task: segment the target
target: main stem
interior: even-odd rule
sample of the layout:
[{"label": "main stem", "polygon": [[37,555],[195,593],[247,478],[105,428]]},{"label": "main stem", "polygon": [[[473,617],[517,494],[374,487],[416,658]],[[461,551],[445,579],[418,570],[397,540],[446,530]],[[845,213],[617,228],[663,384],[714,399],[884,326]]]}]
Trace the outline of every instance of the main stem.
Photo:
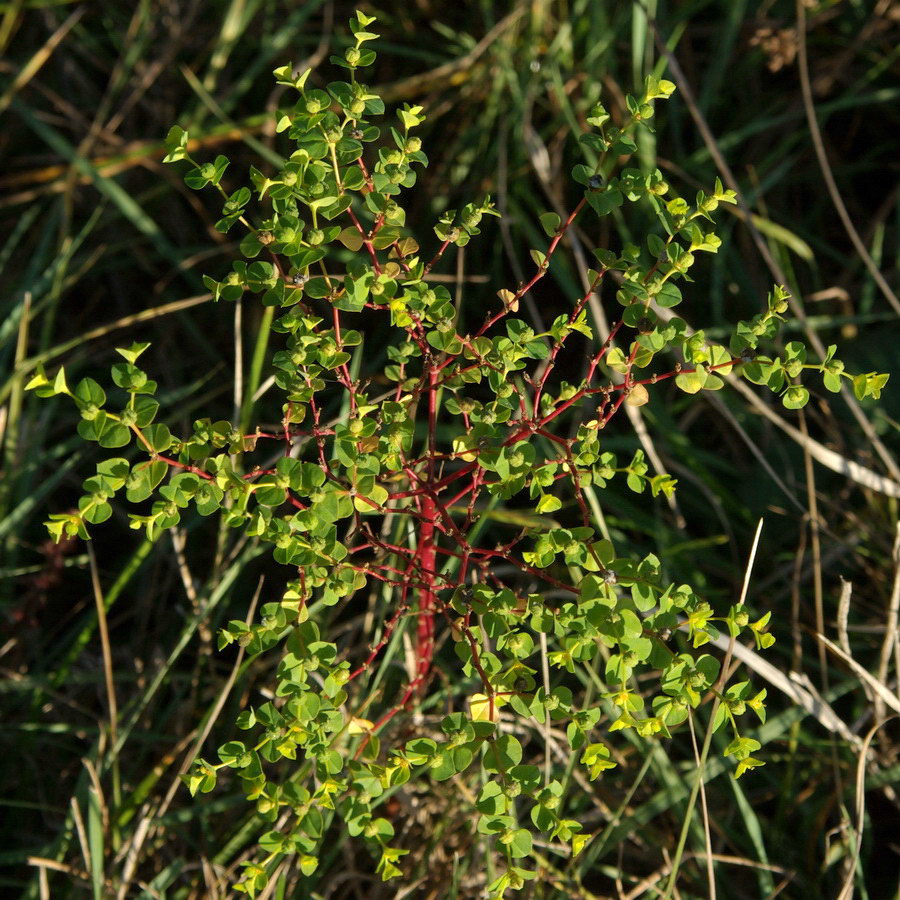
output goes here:
[{"label": "main stem", "polygon": [[[436,573],[435,522],[437,511],[434,496],[430,492],[423,494],[417,553],[422,585],[419,604],[419,614],[417,628],[417,671],[416,678],[420,692],[424,690],[433,655],[434,641],[435,601],[434,581]],[[428,451],[427,474],[429,485],[434,485],[434,459],[436,447],[436,428],[438,369],[432,361],[429,368],[428,409]]]}]

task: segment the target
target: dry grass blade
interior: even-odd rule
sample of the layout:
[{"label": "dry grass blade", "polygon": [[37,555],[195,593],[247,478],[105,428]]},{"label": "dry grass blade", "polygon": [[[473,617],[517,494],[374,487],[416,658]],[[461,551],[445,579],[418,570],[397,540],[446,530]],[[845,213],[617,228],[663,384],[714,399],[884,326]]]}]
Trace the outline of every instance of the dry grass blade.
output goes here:
[{"label": "dry grass blade", "polygon": [[[781,875],[785,875],[789,877],[793,874],[783,867],[719,853],[713,853],[711,857],[712,861],[730,865],[747,867],[757,869],[763,869]],[[650,893],[659,882],[663,878],[669,873],[671,867],[666,865],[642,880],[626,894],[621,894],[621,900],[634,900],[651,895]],[[684,859],[697,858],[695,853],[686,853]]]},{"label": "dry grass blade", "polygon": [[[706,790],[705,779],[700,778],[700,800],[703,819],[703,827],[705,846],[705,858],[707,878],[708,900],[716,900],[717,893],[716,889],[715,872],[711,834],[709,809]],[[693,716],[689,716],[688,721],[693,752],[698,768],[702,768],[702,762],[698,745]]]},{"label": "dry grass blade", "polygon": [[523,4],[510,13],[485,34],[483,38],[465,55],[424,74],[390,84],[380,89],[380,95],[386,100],[401,98],[406,99],[426,93],[436,88],[444,89],[449,85],[456,85],[464,78],[467,71],[507,29],[517,22],[528,8]]},{"label": "dry grass blade", "polygon": [[845,652],[849,654],[851,652],[849,643],[848,624],[849,614],[853,588],[852,582],[841,578],[841,590],[838,604],[837,619],[837,626],[840,645]]},{"label": "dry grass blade", "polygon": [[848,873],[837,900],[850,900],[854,893],[854,878],[856,874],[862,843],[863,832],[865,823],[865,783],[867,755],[872,741],[876,733],[883,725],[897,717],[893,716],[876,724],[867,733],[859,752],[859,758],[857,763],[855,784],[856,792],[856,837],[852,860],[848,867]]},{"label": "dry grass blade", "polygon": [[90,882],[90,877],[86,870],[77,870],[68,864],[62,863],[56,860],[33,856],[27,858],[27,864],[45,869],[49,869],[66,874],[75,879]]},{"label": "dry grass blade", "polygon": [[[744,605],[749,588],[750,579],[758,548],[764,521],[761,517],[758,523],[744,575],[741,592],[737,605],[739,608]],[[716,687],[716,691],[721,691],[724,685],[728,680],[731,661],[735,654],[737,643],[733,636],[729,636],[725,650],[725,655]],[[714,716],[719,704],[717,699],[710,718]]]},{"label": "dry grass blade", "polygon": [[[7,472],[12,472],[16,464],[16,454],[18,442],[20,421],[24,392],[24,378],[20,375],[13,378],[8,407],[4,406],[0,415],[0,446],[4,451]],[[14,370],[19,371],[26,357],[32,314],[32,295],[28,291],[23,298],[22,315],[19,325],[15,356]],[[10,486],[8,481],[0,490],[1,499]]]},{"label": "dry grass blade", "polygon": [[[753,650],[735,642],[733,649],[733,656],[771,685],[782,692],[794,703],[804,709],[829,731],[838,735],[855,746],[860,744],[860,738],[852,733],[849,728],[826,702],[798,679],[789,677]],[[727,651],[730,638],[721,635],[710,642],[718,648]]]},{"label": "dry grass blade", "polygon": [[[802,409],[797,412],[800,431],[804,438],[803,452],[804,470],[807,492],[808,514],[806,520],[809,530],[812,560],[813,594],[816,629],[821,633],[825,631],[825,617],[822,569],[822,556],[820,534],[822,523],[819,513],[816,493],[814,469],[808,444],[809,437],[805,414]],[[827,692],[829,684],[827,664],[824,647],[818,645],[822,690]]]},{"label": "dry grass blade", "polygon": [[55,50],[66,36],[85,13],[87,7],[79,7],[74,11],[20,70],[8,88],[0,98],[0,116],[5,112],[16,95],[20,91],[30,82],[52,55]]},{"label": "dry grass blade", "polygon": [[79,846],[84,864],[85,872],[90,872],[92,868],[90,848],[83,816],[76,797],[73,796],[70,801],[70,808]]},{"label": "dry grass blade", "polygon": [[879,289],[896,312],[900,315],[900,301],[895,293],[890,287],[869,253],[850,217],[848,211],[838,188],[826,153],[821,131],[817,121],[809,74],[806,38],[806,11],[803,0],[796,0],[798,65],[804,106],[815,151],[823,178],[835,208],[854,247]]},{"label": "dry grass blade", "polygon": [[44,363],[56,358],[85,343],[103,337],[115,331],[123,329],[207,302],[212,299],[212,294],[202,294],[143,310],[135,314],[124,317],[86,332],[78,337],[55,346],[26,360],[13,376],[0,390],[0,403],[5,400],[13,386],[14,379]]},{"label": "dry grass blade", "polygon": [[[128,852],[121,886],[117,895],[117,900],[122,900],[126,897],[140,858],[142,846],[152,833],[152,828],[165,814],[182,784],[181,777],[187,772],[209,735],[233,687],[245,655],[245,647],[240,647],[228,678],[222,686],[214,704],[207,716],[206,723],[184,759],[159,806],[153,812],[142,817],[135,832],[133,842]],[[250,604],[246,621],[248,625],[252,622],[263,586],[263,579],[260,579]]]},{"label": "dry grass blade", "polygon": [[[885,635],[881,650],[878,671],[878,680],[883,684],[887,683],[890,660],[893,654],[895,663],[895,674],[900,678],[900,633],[898,633],[898,614],[900,614],[900,522],[898,522],[892,552],[894,567],[894,578],[885,630]],[[876,702],[876,722],[884,718],[884,711],[880,702]]]},{"label": "dry grass blade", "polygon": [[[12,188],[22,185],[36,184],[38,187],[0,198],[0,208],[30,203],[46,194],[55,194],[67,190],[69,186],[67,179],[70,166],[57,164],[13,173],[0,177],[0,188]],[[120,155],[113,156],[103,155],[88,158],[89,167],[99,176],[111,178],[139,166],[145,166],[152,160],[161,160],[166,152],[164,143],[157,141],[128,143],[124,146]],[[192,138],[188,145],[189,152],[208,150],[224,145],[243,141],[249,136],[264,133],[267,127],[260,116],[253,116],[235,126],[214,127],[208,134]],[[90,175],[82,174],[75,178],[75,184],[86,185],[91,183]]]},{"label": "dry grass blade", "polygon": [[870,673],[837,645],[822,634],[816,633],[815,638],[846,664],[885,704],[897,713],[900,713],[900,697],[890,690],[888,686]]},{"label": "dry grass blade", "polygon": [[120,802],[118,768],[116,757],[116,748],[118,744],[118,710],[114,680],[112,656],[106,612],[106,606],[100,582],[96,556],[91,542],[86,542],[90,565],[91,579],[97,614],[99,635],[100,635],[109,723],[109,736],[112,756],[112,765],[114,788],[114,799],[117,807]]},{"label": "dry grass blade", "polygon": [[708,399],[711,403],[738,435],[768,475],[781,491],[785,497],[802,514],[806,512],[804,507],[774,468],[765,455],[731,411],[721,397],[716,393],[711,393]]}]

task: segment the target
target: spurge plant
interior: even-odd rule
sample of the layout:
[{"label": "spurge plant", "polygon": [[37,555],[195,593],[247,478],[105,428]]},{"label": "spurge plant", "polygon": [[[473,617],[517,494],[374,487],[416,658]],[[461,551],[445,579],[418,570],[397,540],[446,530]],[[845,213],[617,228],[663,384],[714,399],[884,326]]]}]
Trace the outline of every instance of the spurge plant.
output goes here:
[{"label": "spurge plant", "polygon": [[[266,310],[247,397],[255,393],[271,336],[275,388],[283,394],[279,426],[256,427],[252,398],[236,422],[199,418],[184,436],[157,420],[156,382],[137,365],[147,343],[118,350],[111,394],[89,377],[69,388],[63,369],[50,379],[42,370],[28,385],[42,395],[68,394],[80,412],[79,435],[119,454],[98,463],[76,511],[51,515],[50,534],[88,536],[87,527],[108,520],[117,494],[138,508],[130,523],[153,538],[182,521],[192,508],[265,545],[288,575],[274,599],[270,580],[257,622],[231,621],[219,631],[220,648],[236,642],[250,655],[278,654],[270,698],[242,710],[236,726],[244,734],[195,762],[185,779],[192,795],[238,784],[266,826],[236,888],[252,896],[263,890],[279,863],[291,857],[305,876],[315,872],[325,836],[337,823],[370,845],[383,880],[404,876],[387,800],[410,781],[461,780],[497,866],[488,892],[495,898],[533,878],[536,834],[559,853],[578,855],[592,835],[568,813],[572,765],[592,782],[617,764],[617,741],[668,738],[689,721],[704,735],[726,728],[736,776],[762,764],[743,718],[765,719],[765,694],[745,679],[726,684],[720,659],[705,650],[718,631],[765,649],[769,614],[755,619],[740,602],[718,612],[688,585],[668,583],[656,555],[637,557],[609,540],[602,517],[604,490],[622,480],[636,494],[672,495],[675,479],[650,469],[641,449],[626,459],[604,448],[605,431],[623,424],[622,406],[643,406],[657,390],[716,391],[730,375],[766,387],[793,410],[809,399],[801,378],[817,372],[832,393],[849,379],[858,398],[878,397],[886,375],[849,375],[833,352],[814,363],[798,341],[766,356],[789,304],[787,291],[776,285],[756,317],[738,323],[725,347],[674,315],[693,266],[720,246],[711,214],[736,198],[720,184],[690,200],[677,196],[660,172],[619,167],[636,151],[634,133],[652,123],[655,103],[672,95],[674,84],[651,77],[618,125],[598,102],[580,139],[587,161],[571,173],[582,195],[568,216],[541,215],[547,245],[532,251],[534,274],[518,287],[500,289],[487,309],[435,283],[429,276],[498,214],[489,197],[444,213],[424,238],[408,222],[401,199],[428,161],[417,133],[423,108],[404,104],[389,121],[382,100],[358,78],[375,59],[371,18],[357,12],[348,49],[331,60],[348,78],[313,88],[309,71],[275,70],[288,95],[276,126],[292,147],[282,166],[268,175],[251,167],[250,186],[228,187],[228,159],[195,160],[187,132],[171,128],[166,162],[187,162],[186,185],[221,195],[220,232],[240,231],[241,259],[207,285],[215,301],[241,302],[256,296]],[[543,332],[518,315],[521,301],[548,272],[576,220],[620,214],[631,204],[647,204],[659,224],[639,245],[596,249],[583,294]],[[343,609],[358,609],[368,596],[371,612],[364,650],[331,638]],[[570,767],[557,765],[546,742],[559,733],[568,744]],[[613,326],[603,338],[591,309],[603,296]],[[566,372],[582,372],[571,384],[557,376],[567,354]],[[393,678],[406,647],[405,683]]]}]

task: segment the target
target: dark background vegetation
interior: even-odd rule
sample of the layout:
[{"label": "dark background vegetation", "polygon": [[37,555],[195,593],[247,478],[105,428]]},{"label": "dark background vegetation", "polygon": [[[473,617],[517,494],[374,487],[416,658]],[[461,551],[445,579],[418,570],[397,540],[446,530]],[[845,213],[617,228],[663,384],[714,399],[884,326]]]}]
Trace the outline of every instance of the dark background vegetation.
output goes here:
[{"label": "dark background vegetation", "polygon": [[[194,522],[151,545],[128,527],[123,509],[94,533],[92,561],[83,542],[48,543],[42,520],[73,505],[97,455],[75,436],[76,415],[68,403],[41,401],[21,390],[38,362],[105,382],[115,346],[152,340],[145,366],[159,382],[166,421],[186,429],[197,415],[231,416],[236,308],[206,302],[200,275],[226,272],[238,249],[214,229],[216,198],[187,190],[176,167],[162,166],[161,139],[176,121],[198,141],[197,157],[230,156],[229,187],[251,163],[270,168],[279,142],[270,125],[281,96],[269,73],[279,64],[324,63],[313,80],[330,81],[328,50],[342,46],[352,3],[260,0],[138,0],[132,3],[25,0],[0,4],[0,368],[3,479],[0,487],[2,707],[0,889],[8,896],[224,897],[241,860],[252,851],[253,817],[237,791],[193,801],[172,782],[233,666],[233,655],[215,651],[214,630],[227,619],[244,617],[261,574],[273,593],[285,579],[248,545],[235,554],[210,524]],[[643,411],[657,454],[679,482],[678,509],[616,489],[603,493],[604,515],[621,546],[658,553],[674,581],[688,581],[722,611],[737,598],[758,519],[766,519],[747,601],[760,614],[771,610],[778,643],[766,656],[778,669],[805,678],[858,739],[886,716],[872,684],[814,638],[822,631],[896,697],[895,534],[898,501],[811,460],[807,448],[730,388],[712,400],[693,399],[661,385]],[[587,109],[601,97],[617,118],[625,97],[661,59],[641,5],[603,0],[414,1],[359,5],[380,18],[375,85],[388,101],[423,103],[429,115],[422,134],[431,163],[408,205],[426,253],[438,244],[429,227],[441,211],[491,192],[505,216],[440,271],[478,322],[500,287],[512,287],[531,266],[528,247],[544,247],[537,214],[574,205],[579,191],[569,178]],[[702,116],[745,195],[771,259],[786,276],[805,319],[792,321],[783,337],[835,343],[852,371],[896,371],[897,307],[874,282],[836,212],[813,147],[799,84],[797,11],[793,2],[705,2],[651,3],[662,38],[673,50],[697,103],[692,115],[683,89],[661,109],[656,138],[641,145],[641,163],[659,166],[676,191],[689,197],[722,174],[696,126]],[[771,703],[764,768],[735,784],[725,770],[706,785],[719,897],[831,897],[852,874],[860,746],[797,707],[775,684],[756,674]],[[838,189],[865,246],[891,286],[897,287],[900,14],[890,2],[839,2],[806,4],[809,71],[818,121]],[[651,755],[650,773],[626,796],[644,760],[637,754],[575,801],[568,813],[600,831],[618,810],[617,827],[572,864],[562,860],[536,896],[655,896],[681,828],[693,759],[688,742],[677,740]],[[416,897],[476,896],[482,858],[452,788],[394,810]],[[682,314],[721,339],[732,322],[757,312],[775,278],[739,211],[721,210],[722,252],[701,262]],[[895,897],[898,868],[898,728],[889,721],[874,736],[863,773],[866,810],[856,885],[860,896]],[[787,413],[766,396],[777,417],[846,458],[896,480],[897,389],[864,408],[868,434],[846,404],[818,384],[804,413]],[[372,882],[367,851],[345,840],[333,844],[315,879],[288,895],[332,897],[401,896]],[[571,252],[536,289],[523,315],[548,319],[569,307],[581,287]],[[637,208],[624,219],[583,221],[576,238],[584,251],[639,238],[653,221]],[[212,748],[231,737],[234,714],[267,677],[263,663],[245,668],[206,744]],[[707,896],[702,827],[690,836],[680,896]],[[240,324],[246,365],[261,312],[247,303]],[[625,454],[639,445],[623,417],[605,439]],[[106,609],[113,658],[104,665],[98,632],[97,595]],[[111,671],[119,707],[111,729],[105,672]],[[264,397],[257,408],[259,422],[278,420],[277,406]],[[843,578],[853,584],[849,608],[839,606]],[[353,620],[339,626],[364,643]]]}]

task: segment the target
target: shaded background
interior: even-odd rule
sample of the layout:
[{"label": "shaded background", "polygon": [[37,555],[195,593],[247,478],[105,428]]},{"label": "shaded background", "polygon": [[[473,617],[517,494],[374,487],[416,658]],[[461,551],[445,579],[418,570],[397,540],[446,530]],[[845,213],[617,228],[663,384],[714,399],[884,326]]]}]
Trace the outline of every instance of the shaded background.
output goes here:
[{"label": "shaded background", "polygon": [[[209,523],[192,522],[153,545],[128,528],[123,509],[94,533],[94,569],[83,542],[48,543],[42,520],[73,505],[97,455],[75,436],[76,415],[67,403],[39,400],[21,390],[39,362],[105,383],[115,346],[152,340],[145,367],[160,382],[161,419],[186,430],[199,415],[231,416],[235,347],[247,366],[260,310],[207,303],[201,274],[221,275],[238,253],[232,238],[215,232],[216,200],[186,188],[178,166],[162,166],[162,138],[174,122],[190,130],[197,157],[230,156],[229,190],[251,163],[269,171],[283,146],[270,125],[282,96],[270,74],[278,64],[320,65],[313,82],[335,78],[326,57],[344,44],[353,4],[259,0],[112,3],[27,0],[0,6],[0,362],[3,478],[0,487],[3,713],[0,801],[4,806],[0,885],[27,896],[115,896],[124,877],[128,896],[220,896],[252,846],[254,820],[239,794],[219,793],[194,804],[172,781],[233,666],[233,656],[215,651],[214,631],[227,619],[244,617],[261,573],[274,592],[285,578],[250,546],[236,548]],[[759,613],[771,611],[779,642],[767,657],[783,671],[802,673],[860,738],[885,715],[870,686],[811,635],[821,630],[896,694],[896,637],[889,631],[897,502],[811,461],[803,446],[731,390],[706,400],[658,388],[643,413],[656,453],[679,482],[678,509],[613,488],[602,495],[608,524],[623,545],[660,555],[672,580],[690,582],[721,611],[737,598],[757,520],[766,518],[748,603]],[[420,102],[429,114],[421,135],[432,163],[408,200],[425,251],[438,243],[429,229],[440,212],[491,192],[505,216],[438,272],[478,313],[531,269],[528,248],[545,246],[537,214],[572,208],[579,194],[569,178],[588,108],[601,98],[615,116],[661,58],[642,6],[594,0],[489,3],[418,0],[407,7],[363,3],[382,36],[372,85],[391,103]],[[689,197],[722,174],[697,128],[699,116],[707,125],[755,215],[768,262],[738,210],[718,212],[723,250],[700,263],[682,315],[715,338],[759,310],[780,268],[805,314],[783,336],[836,344],[851,371],[895,371],[898,306],[873,280],[834,208],[812,143],[799,84],[797,11],[793,2],[651,2],[649,8],[683,72],[675,99],[659,106],[658,134],[641,140],[638,164],[659,166],[676,191]],[[710,782],[708,796],[721,897],[832,896],[846,876],[854,836],[857,748],[794,706],[774,685],[766,768],[735,785],[727,776]],[[836,184],[864,245],[890,286],[897,286],[900,13],[886,1],[806,4],[809,74],[817,117]],[[624,804],[620,828],[535,896],[575,896],[573,884],[597,896],[632,896],[674,849],[686,799],[674,787],[693,766],[688,743],[673,742]],[[472,843],[467,810],[440,789],[395,814],[420,896],[478,896],[478,872],[451,864]],[[896,480],[897,385],[865,410],[868,434],[845,402],[813,383],[813,400],[803,413],[772,412],[840,455]],[[873,897],[887,896],[897,884],[897,727],[889,722],[875,737],[866,771],[867,822],[858,877]],[[397,896],[369,880],[373,866],[363,847],[338,840],[309,889],[324,897]],[[549,320],[582,292],[571,252],[536,288],[522,314]],[[649,211],[630,206],[626,219],[584,220],[576,235],[580,248],[619,247],[654,225]],[[622,802],[641,761],[601,784],[571,814],[599,827]],[[266,677],[271,660],[245,666],[207,745],[231,738],[234,713]],[[98,635],[97,595],[106,609],[114,657],[104,667]],[[625,454],[640,445],[623,418],[605,444]],[[703,863],[687,863],[683,895],[706,895]],[[118,727],[111,730],[104,668],[112,670],[118,701]],[[278,418],[276,401],[264,396],[257,413],[263,422]],[[850,606],[839,606],[843,578],[853,584]]]}]

